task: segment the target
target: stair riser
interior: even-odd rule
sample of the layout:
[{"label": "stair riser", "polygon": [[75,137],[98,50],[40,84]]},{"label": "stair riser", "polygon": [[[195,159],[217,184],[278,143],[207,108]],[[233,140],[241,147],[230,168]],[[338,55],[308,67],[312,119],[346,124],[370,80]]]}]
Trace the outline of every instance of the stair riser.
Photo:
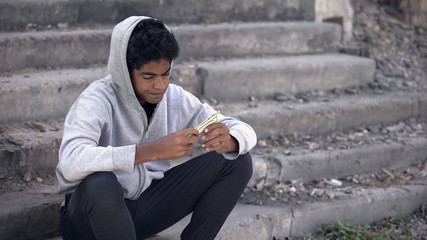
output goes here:
[{"label": "stair riser", "polygon": [[[224,114],[237,117],[250,124],[256,131],[259,139],[288,133],[292,134],[296,131],[299,135],[310,134],[316,134],[332,132],[349,129],[356,127],[397,122],[401,120],[423,116],[419,111],[419,102],[426,102],[427,97],[414,94],[413,96],[400,97],[392,95],[383,97],[373,101],[364,101],[360,99],[358,104],[351,104],[339,102],[322,107],[316,105],[302,110],[296,109],[289,111],[283,109],[282,115],[278,115],[266,108],[261,107],[256,111],[249,113],[243,110],[229,114],[224,110]],[[53,171],[58,161],[57,152],[62,136],[62,132],[46,132],[41,139],[35,132],[33,136],[28,136],[27,139],[32,139],[32,142],[22,144],[18,143],[17,148],[9,151],[3,150],[2,155],[10,160],[4,162],[0,172],[8,172],[12,171],[21,173],[29,169],[37,171]],[[343,169],[338,168],[336,174],[344,174]],[[414,154],[418,154],[421,150],[417,148]],[[362,161],[355,157],[354,162]],[[391,152],[390,156],[397,155]],[[412,156],[408,152],[407,156]],[[292,157],[287,159],[291,161]]]},{"label": "stair riser", "polygon": [[27,209],[15,215],[2,216],[0,220],[3,226],[0,230],[0,238],[4,240],[13,240],[36,239],[43,239],[47,236],[54,233],[58,234],[59,228],[59,203],[52,204],[48,204],[38,207],[31,209]]},{"label": "stair riser", "polygon": [[11,80],[11,82],[3,84],[0,88],[0,107],[2,114],[0,118],[0,122],[7,122],[35,120],[41,120],[65,117],[70,107],[82,91],[93,81],[105,76],[105,69],[94,69],[89,71],[65,71],[60,74],[56,72],[53,76],[48,74],[29,75],[26,79],[24,75],[15,81]]},{"label": "stair riser", "polygon": [[[173,74],[173,80],[197,96],[222,100],[246,99],[250,96],[261,97],[271,96],[278,92],[285,93],[289,92],[294,93],[303,92],[318,89],[326,89],[357,85],[372,81],[374,72],[374,62],[368,59],[337,55],[329,55],[325,57],[313,56],[264,59],[255,58],[250,60],[230,60],[218,63],[202,63],[198,66],[177,64],[176,70]],[[64,117],[69,108],[77,97],[89,83],[104,76],[106,70],[99,69],[78,71],[63,71],[62,75],[56,76],[53,71],[46,75],[37,74],[31,75],[27,78],[21,76],[11,79],[0,87],[0,109],[5,109],[5,114],[0,117],[0,122],[23,121],[34,119],[44,119]],[[256,123],[256,120],[248,119],[252,123]],[[279,119],[272,119],[272,121],[282,121]]]},{"label": "stair riser", "polygon": [[[80,24],[95,23],[105,24],[106,23],[116,23],[129,16],[138,15],[145,15],[154,17],[170,23],[194,22],[192,23],[209,22],[252,21],[275,21],[298,20],[304,19],[309,20],[313,20],[313,15],[305,10],[300,12],[300,2],[295,0],[268,0],[264,1],[250,0],[226,0],[212,1],[206,0],[160,1],[156,0],[140,1],[133,0],[117,1],[85,1],[81,0],[75,1],[56,0],[50,1],[3,1],[0,2],[0,9],[2,9],[0,30],[4,30],[9,31],[18,28],[23,28],[29,23],[45,26],[60,23]],[[309,5],[315,5],[312,1]]]},{"label": "stair riser", "polygon": [[[14,240],[37,239],[43,240],[49,235],[53,234],[58,235],[59,229],[59,211],[60,205],[63,200],[63,195],[48,195],[48,197],[41,197],[42,194],[34,194],[34,200],[26,205],[16,205],[14,210],[9,209],[6,214],[2,213],[0,217],[0,239],[5,240]],[[39,198],[45,198],[41,205]],[[15,200],[11,199],[9,200],[13,201]]]},{"label": "stair riser", "polygon": [[187,26],[171,27],[180,45],[181,49],[180,56],[185,59],[191,58],[198,59],[209,57],[227,58],[234,57],[297,54],[301,54],[331,52],[337,51],[340,41],[341,31],[339,25],[329,24],[305,23],[292,22],[283,23],[255,23],[194,26]]},{"label": "stair riser", "polygon": [[291,180],[302,178],[304,182],[309,182],[313,180],[338,178],[350,175],[376,172],[393,167],[399,168],[403,167],[407,167],[414,162],[422,162],[426,160],[427,152],[427,140],[423,140],[407,141],[406,144],[388,144],[368,146],[347,150],[338,150],[327,152],[309,154],[292,156],[277,155],[268,157],[259,156],[255,156],[255,165],[259,166],[254,169],[255,173],[250,183],[255,183],[261,181],[264,177],[267,184],[279,181],[285,182]]},{"label": "stair riser", "polygon": [[411,213],[424,203],[427,198],[427,186],[405,186],[404,189],[393,188],[376,190],[372,195],[366,195],[360,199],[355,199],[348,201],[335,202],[334,204],[326,203],[315,204],[308,208],[296,209],[293,212],[292,233],[288,236],[301,236],[308,232],[314,233],[318,231],[319,226],[326,224],[336,224],[338,219],[347,224],[358,225],[362,225],[380,220],[386,217],[397,217],[402,216],[402,213]]},{"label": "stair riser", "polygon": [[247,99],[251,96],[260,97],[266,97],[271,96],[277,93],[289,93],[293,94],[313,90],[324,90],[336,88],[361,85],[373,81],[375,69],[375,64],[372,60],[368,59],[339,55],[322,55],[320,56],[306,56],[282,58],[256,59],[236,61],[230,61],[207,63],[199,63],[201,78],[203,85],[203,95],[208,98],[213,98],[221,100],[228,100]]},{"label": "stair riser", "polygon": [[1,11],[0,18],[0,31],[8,31],[25,28],[29,24],[35,24],[44,26],[55,25],[58,23],[76,23],[79,15],[79,9],[81,4],[77,1],[28,1],[24,2],[16,1],[0,1],[0,7]]},{"label": "stair riser", "polygon": [[427,118],[427,97],[424,97],[419,99],[419,108],[420,114],[419,112],[420,117],[425,118]]},{"label": "stair riser", "polygon": [[[0,174],[18,174],[21,176],[28,172],[48,173],[52,173],[56,167],[58,163],[58,159],[59,145],[53,146],[49,144],[44,145],[40,146],[36,149],[24,149],[26,150],[18,149],[13,152],[9,152],[5,150],[0,150],[0,158],[2,159],[2,163],[0,165]],[[60,139],[58,141],[60,144]]]},{"label": "stair riser", "polygon": [[[331,24],[299,23],[261,23],[210,25],[185,25],[172,28],[181,48],[180,58],[175,62],[179,62],[183,59],[200,59],[208,57],[219,57],[224,58],[250,56],[317,53],[336,51],[340,42],[340,29],[338,25]],[[68,32],[42,32],[5,35],[0,38],[0,57],[5,64],[0,65],[0,72],[8,72],[35,68],[39,69],[73,67],[86,67],[96,64],[106,64],[108,59],[112,29],[106,30],[84,30]]]},{"label": "stair riser", "polygon": [[[352,195],[348,198],[337,199],[332,202],[305,203],[301,206],[280,208],[276,207],[253,206],[237,205],[216,237],[217,240],[240,239],[254,240],[265,239],[282,239],[290,237],[297,237],[306,236],[307,232],[313,234],[318,232],[319,227],[331,224],[337,224],[338,220],[351,225],[365,225],[374,221],[378,221],[386,217],[401,217],[403,213],[411,213],[424,203],[427,196],[427,187],[422,185],[416,186],[405,186],[405,189],[393,188],[379,189],[375,189],[368,193],[360,193]],[[152,240],[179,239],[179,235],[190,219],[186,219],[187,221],[181,221],[179,227],[174,226],[172,229],[168,229],[160,234],[160,237],[156,237]]]},{"label": "stair riser", "polygon": [[27,34],[23,35],[14,35],[11,37],[5,37],[1,38],[0,47],[0,58],[4,64],[0,65],[0,72],[11,72],[24,69],[51,69],[69,67],[89,67],[95,64],[106,64],[108,59],[111,33],[104,32],[90,33],[85,34],[61,34],[55,35],[48,33],[45,35],[39,34],[32,36]]},{"label": "stair riser", "polygon": [[261,106],[254,110],[239,113],[235,116],[238,117],[252,126],[260,139],[276,136],[297,133],[300,135],[311,134],[324,134],[330,132],[345,130],[354,127],[381,124],[389,124],[410,118],[425,117],[426,113],[425,107],[421,107],[420,103],[426,103],[427,97],[423,96],[417,98],[401,97],[387,97],[373,101],[366,99],[359,99],[357,103],[350,101],[326,105],[323,106],[314,104],[310,107],[303,107],[290,110],[283,107],[279,110],[274,111],[268,111],[268,115],[262,113],[262,109],[268,109],[268,106]]}]

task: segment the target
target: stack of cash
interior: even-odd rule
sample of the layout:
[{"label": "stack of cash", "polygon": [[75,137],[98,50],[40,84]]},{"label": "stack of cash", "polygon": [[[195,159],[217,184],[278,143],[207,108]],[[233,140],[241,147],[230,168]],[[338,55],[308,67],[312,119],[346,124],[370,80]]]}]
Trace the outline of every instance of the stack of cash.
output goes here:
[{"label": "stack of cash", "polygon": [[[203,133],[206,128],[210,125],[219,121],[219,117],[220,111],[218,111],[212,115],[208,118],[206,119],[195,128],[201,134]],[[194,135],[190,135],[186,137],[190,137]]]}]

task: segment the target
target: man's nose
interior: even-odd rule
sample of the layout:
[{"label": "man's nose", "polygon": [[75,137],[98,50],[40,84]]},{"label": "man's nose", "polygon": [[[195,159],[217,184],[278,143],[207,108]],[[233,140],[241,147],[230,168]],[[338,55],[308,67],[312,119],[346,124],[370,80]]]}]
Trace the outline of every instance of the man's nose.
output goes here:
[{"label": "man's nose", "polygon": [[166,88],[167,82],[168,84],[169,76],[159,76],[158,79],[156,79],[154,86],[154,88],[158,89],[162,89]]}]

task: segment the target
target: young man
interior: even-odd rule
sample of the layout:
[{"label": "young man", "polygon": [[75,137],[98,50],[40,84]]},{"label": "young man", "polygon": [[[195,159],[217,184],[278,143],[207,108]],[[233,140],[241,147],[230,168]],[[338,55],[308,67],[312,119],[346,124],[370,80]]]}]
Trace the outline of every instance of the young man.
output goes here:
[{"label": "young man", "polygon": [[[68,191],[65,202],[61,207],[60,228],[64,240],[75,239],[143,239],[160,232],[192,213],[191,221],[181,234],[181,239],[213,239],[237,202],[252,174],[251,156],[247,152],[256,144],[256,135],[250,126],[232,118],[220,115],[220,121],[207,127],[201,137],[194,127],[215,112],[210,106],[203,104],[194,96],[180,87],[169,83],[172,62],[178,55],[179,47],[170,29],[158,20],[145,17],[130,17],[117,25],[113,30],[108,68],[109,75],[91,84],[79,97],[70,109],[65,121],[63,138],[59,154],[59,163],[56,171],[61,191]],[[187,155],[200,138],[206,153],[171,168],[171,164],[179,158]]]}]

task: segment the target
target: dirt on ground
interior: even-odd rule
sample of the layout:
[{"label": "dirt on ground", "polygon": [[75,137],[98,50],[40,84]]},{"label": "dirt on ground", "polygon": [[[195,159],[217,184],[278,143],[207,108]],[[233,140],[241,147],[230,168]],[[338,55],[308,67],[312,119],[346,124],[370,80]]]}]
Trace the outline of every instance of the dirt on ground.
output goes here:
[{"label": "dirt on ground", "polygon": [[[292,96],[288,95],[278,95],[274,98],[278,101],[305,102],[327,101],[341,95],[356,95],[361,94],[374,95],[396,91],[427,92],[427,29],[410,25],[393,17],[393,13],[400,10],[388,5],[384,5],[384,1],[368,0],[351,0],[354,8],[353,40],[345,43],[342,49],[357,48],[360,55],[374,59],[377,67],[374,82],[361,86],[345,89],[336,89],[329,91],[313,91]],[[261,184],[247,188],[239,201],[246,204],[274,206],[296,206],[319,201],[332,201],[350,196],[358,191],[368,191],[372,188],[383,188],[392,186],[402,188],[409,184],[419,184],[420,179],[425,181],[427,174],[427,158],[422,162],[413,162],[411,166],[399,169],[386,169],[368,174],[343,176],[337,179],[320,179],[316,181],[306,182],[302,179],[296,179],[267,185]],[[405,143],[408,139],[421,138],[427,138],[427,119],[411,119],[390,125],[363,126],[359,128],[343,132],[336,132],[325,135],[304,136],[292,135],[261,139],[254,153],[260,154],[277,146],[288,147],[285,154],[292,155],[293,151],[304,152],[310,152],[340,149],[349,149],[372,144],[380,143],[387,144],[393,142]],[[396,217],[387,218],[361,226],[350,226],[340,222],[333,226],[319,226],[319,233],[302,236],[296,239],[427,239],[427,202],[412,213],[406,213],[402,212]]]}]

